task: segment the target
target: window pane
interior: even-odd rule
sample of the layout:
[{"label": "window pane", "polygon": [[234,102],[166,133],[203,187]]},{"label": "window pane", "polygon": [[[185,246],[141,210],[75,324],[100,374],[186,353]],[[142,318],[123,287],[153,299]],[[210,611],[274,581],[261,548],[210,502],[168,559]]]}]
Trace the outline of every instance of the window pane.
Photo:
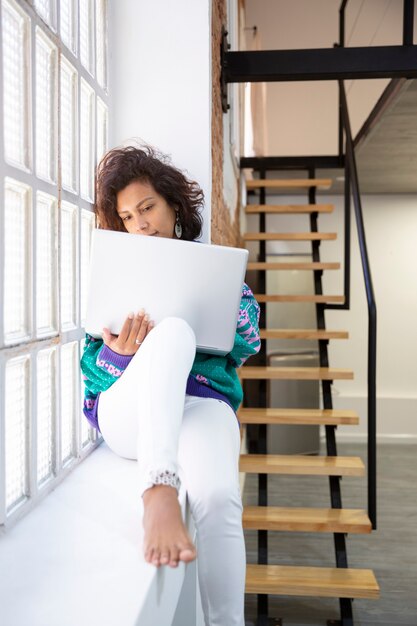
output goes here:
[{"label": "window pane", "polygon": [[80,0],[79,8],[80,14],[80,60],[84,67],[93,75],[93,59],[94,41],[93,18],[93,0]]},{"label": "window pane", "polygon": [[76,256],[77,206],[63,201],[61,209],[61,286],[60,290],[61,298],[61,330],[67,330],[76,327]]},{"label": "window pane", "polygon": [[81,254],[80,263],[81,275],[80,279],[81,295],[81,326],[84,326],[85,322],[87,301],[88,279],[89,265],[91,242],[91,238],[94,225],[94,213],[93,213],[82,208],[81,219]]},{"label": "window pane", "polygon": [[54,426],[55,404],[55,358],[56,348],[39,351],[37,358],[37,479],[38,485],[42,483],[53,474],[53,463],[55,448],[55,433]]},{"label": "window pane", "polygon": [[56,301],[57,243],[57,202],[55,198],[46,194],[38,192],[37,197],[36,215],[37,219],[36,234],[37,283],[36,288],[36,323],[38,336],[52,333],[57,330],[56,319]]},{"label": "window pane", "polygon": [[106,27],[106,18],[107,4],[106,0],[96,0],[96,69],[97,81],[103,88],[106,87],[107,82],[106,77],[107,70],[106,47],[106,40],[107,36]]},{"label": "window pane", "polygon": [[29,368],[29,356],[12,359],[6,364],[5,379],[5,427],[6,473],[6,507],[8,511],[29,495],[28,474],[28,429],[29,421],[28,398]]},{"label": "window pane", "polygon": [[27,338],[30,332],[29,320],[30,316],[29,288],[31,283],[29,271],[29,257],[31,245],[29,211],[30,195],[30,188],[10,179],[6,179],[5,186],[5,228],[4,251],[5,258],[4,295],[4,324],[5,342],[10,343]]},{"label": "window pane", "polygon": [[34,0],[34,4],[35,8],[38,13],[49,26],[54,30],[56,30],[56,0]]},{"label": "window pane", "polygon": [[79,376],[77,358],[77,342],[72,342],[61,346],[61,439],[62,461],[63,464],[76,454],[74,443],[75,437],[75,399],[79,397],[76,394],[76,380]]},{"label": "window pane", "polygon": [[28,75],[28,53],[30,42],[30,33],[28,25],[28,18],[24,16],[9,2],[3,0],[2,9],[3,64],[4,129],[4,135],[5,157],[8,161],[29,168],[29,152],[28,111],[27,104],[29,100]]},{"label": "window pane", "polygon": [[71,51],[76,55],[76,49],[75,36],[76,28],[75,21],[76,13],[74,9],[74,0],[61,0],[60,5],[60,32],[62,40]]},{"label": "window pane", "polygon": [[97,98],[97,162],[99,162],[107,150],[108,146],[107,132],[108,130],[108,114],[107,107],[100,98]]},{"label": "window pane", "polygon": [[55,117],[56,71],[56,64],[57,54],[56,47],[37,28],[36,37],[36,172],[39,177],[52,182],[56,182],[56,163],[55,146],[56,128]]},{"label": "window pane", "polygon": [[61,56],[61,105],[60,109],[61,113],[61,152],[62,174],[62,183],[64,187],[72,191],[76,192],[76,175],[77,133],[76,122],[77,100],[77,74],[74,68]]},{"label": "window pane", "polygon": [[94,90],[81,78],[80,131],[80,191],[83,198],[92,201],[93,199],[94,156]]}]

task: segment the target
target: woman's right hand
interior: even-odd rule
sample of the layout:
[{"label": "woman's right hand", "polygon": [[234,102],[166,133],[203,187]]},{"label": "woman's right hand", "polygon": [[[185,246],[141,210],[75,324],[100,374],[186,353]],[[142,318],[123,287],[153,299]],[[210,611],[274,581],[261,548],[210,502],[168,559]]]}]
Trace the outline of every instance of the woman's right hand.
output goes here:
[{"label": "woman's right hand", "polygon": [[120,355],[127,356],[134,355],[140,347],[140,345],[154,326],[154,322],[149,320],[149,315],[145,315],[145,311],[143,309],[135,315],[131,312],[126,319],[123,325],[119,335],[115,335],[111,334],[108,328],[104,328],[102,333],[103,341],[111,350]]}]

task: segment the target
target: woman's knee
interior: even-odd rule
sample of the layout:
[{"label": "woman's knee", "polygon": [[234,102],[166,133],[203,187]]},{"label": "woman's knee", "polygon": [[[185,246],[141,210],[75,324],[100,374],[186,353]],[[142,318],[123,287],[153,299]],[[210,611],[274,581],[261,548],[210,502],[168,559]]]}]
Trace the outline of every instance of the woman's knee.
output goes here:
[{"label": "woman's knee", "polygon": [[164,318],[159,322],[158,326],[162,326],[170,328],[171,330],[175,329],[179,332],[189,332],[194,336],[194,332],[189,324],[184,318],[176,316],[169,316]]},{"label": "woman's knee", "polygon": [[187,321],[179,317],[171,316],[165,318],[160,322],[156,326],[154,330],[159,329],[159,333],[166,333],[172,336],[178,337],[179,336],[183,337],[188,336],[195,345],[196,339],[195,334],[192,328]]}]

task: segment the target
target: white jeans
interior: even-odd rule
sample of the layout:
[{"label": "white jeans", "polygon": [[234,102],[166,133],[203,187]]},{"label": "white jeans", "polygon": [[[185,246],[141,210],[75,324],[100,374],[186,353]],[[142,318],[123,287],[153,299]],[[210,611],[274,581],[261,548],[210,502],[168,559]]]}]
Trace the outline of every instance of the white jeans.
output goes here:
[{"label": "white jeans", "polygon": [[245,546],[242,525],[242,504],[239,483],[238,463],[240,448],[239,426],[235,414],[229,405],[217,399],[190,396],[185,394],[187,380],[195,355],[196,345],[194,333],[188,324],[180,318],[166,318],[152,329],[122,375],[99,399],[98,416],[101,433],[108,446],[119,456],[138,460],[140,495],[149,486],[150,476],[156,471],[177,472],[186,490],[197,532],[197,563],[201,596],[206,626],[244,626],[244,593],[246,566]]}]

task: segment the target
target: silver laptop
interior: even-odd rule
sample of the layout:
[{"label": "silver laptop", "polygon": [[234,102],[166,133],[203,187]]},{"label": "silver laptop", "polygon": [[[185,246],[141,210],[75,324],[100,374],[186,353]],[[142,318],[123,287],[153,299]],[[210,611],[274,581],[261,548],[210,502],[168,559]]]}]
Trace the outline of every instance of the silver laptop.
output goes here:
[{"label": "silver laptop", "polygon": [[224,355],[231,351],[233,347],[243,283],[249,252],[244,249],[155,237],[100,229],[95,229],[93,233],[90,261],[85,331],[95,337],[102,337],[102,327],[108,327],[113,334],[118,334],[129,312],[144,308],[156,325],[165,317],[176,316],[185,319],[195,331],[198,351],[213,354]]}]

